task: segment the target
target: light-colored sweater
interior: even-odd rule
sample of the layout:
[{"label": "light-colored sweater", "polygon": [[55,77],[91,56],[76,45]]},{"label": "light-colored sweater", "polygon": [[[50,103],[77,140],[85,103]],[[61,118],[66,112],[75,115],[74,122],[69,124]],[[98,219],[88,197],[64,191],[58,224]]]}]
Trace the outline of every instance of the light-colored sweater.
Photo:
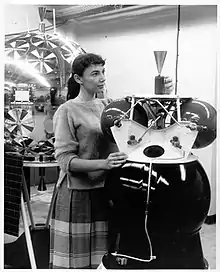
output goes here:
[{"label": "light-colored sweater", "polygon": [[79,190],[103,187],[104,185],[103,175],[100,175],[100,171],[84,172],[70,171],[70,161],[74,158],[89,159],[87,160],[98,159],[104,159],[108,157],[109,153],[118,151],[116,144],[111,143],[101,130],[100,119],[102,112],[110,101],[109,99],[95,99],[87,102],[83,102],[76,98],[68,101],[61,105],[56,112],[53,119],[53,125],[55,136],[55,157],[60,167],[59,179],[57,185],[58,186],[62,183],[64,179],[67,179],[67,185],[69,189],[79,189]]}]

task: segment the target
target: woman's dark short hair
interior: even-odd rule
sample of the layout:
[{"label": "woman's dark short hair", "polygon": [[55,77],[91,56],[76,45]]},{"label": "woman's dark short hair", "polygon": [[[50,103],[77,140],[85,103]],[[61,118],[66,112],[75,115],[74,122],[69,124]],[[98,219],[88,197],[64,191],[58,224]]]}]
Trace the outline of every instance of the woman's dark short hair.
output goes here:
[{"label": "woman's dark short hair", "polygon": [[99,64],[104,66],[105,64],[105,60],[99,55],[91,53],[84,53],[86,54],[81,54],[76,57],[73,62],[72,67],[72,74],[76,74],[80,76],[82,76],[85,69],[89,67],[91,65],[97,65]]},{"label": "woman's dark short hair", "polygon": [[82,76],[85,69],[89,67],[91,65],[99,65],[99,64],[103,66],[105,65],[105,60],[99,55],[91,53],[85,53],[77,56],[74,60],[72,66],[72,75],[69,79],[67,85],[68,89],[67,96],[67,100],[72,99],[78,96],[80,90],[80,86],[75,80],[73,76],[76,74],[80,76]]}]

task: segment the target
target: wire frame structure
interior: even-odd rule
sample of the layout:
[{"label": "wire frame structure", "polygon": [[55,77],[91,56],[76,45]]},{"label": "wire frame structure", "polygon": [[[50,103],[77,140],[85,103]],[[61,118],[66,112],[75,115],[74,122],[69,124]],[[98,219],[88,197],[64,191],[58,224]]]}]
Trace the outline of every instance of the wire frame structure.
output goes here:
[{"label": "wire frame structure", "polygon": [[66,83],[71,72],[71,65],[76,56],[86,51],[76,42],[70,41],[61,37],[60,35],[56,34],[47,33],[40,31],[22,34],[5,41],[5,81],[10,81],[16,84],[23,83],[31,84],[36,83],[33,77],[27,74],[24,76],[23,72],[15,67],[19,62],[31,65],[38,75],[39,75],[46,79],[49,83],[50,87],[56,87],[62,90]]}]

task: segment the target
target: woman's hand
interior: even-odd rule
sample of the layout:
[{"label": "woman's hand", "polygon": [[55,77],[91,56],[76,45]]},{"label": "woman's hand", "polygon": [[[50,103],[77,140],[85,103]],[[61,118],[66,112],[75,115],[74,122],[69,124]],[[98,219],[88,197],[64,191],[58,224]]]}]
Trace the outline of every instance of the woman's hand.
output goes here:
[{"label": "woman's hand", "polygon": [[124,152],[117,152],[113,153],[110,153],[109,155],[105,161],[105,167],[103,167],[107,170],[109,170],[113,168],[119,167],[126,162],[126,161],[128,157]]},{"label": "woman's hand", "polygon": [[169,94],[173,91],[174,87],[172,78],[171,78],[167,76],[164,78],[165,86],[165,94]]}]

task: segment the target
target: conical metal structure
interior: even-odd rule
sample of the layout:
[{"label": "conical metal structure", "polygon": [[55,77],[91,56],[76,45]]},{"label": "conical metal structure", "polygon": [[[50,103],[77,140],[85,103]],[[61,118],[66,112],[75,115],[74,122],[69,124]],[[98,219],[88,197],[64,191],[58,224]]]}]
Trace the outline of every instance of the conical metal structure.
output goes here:
[{"label": "conical metal structure", "polygon": [[156,62],[158,73],[160,76],[164,63],[167,53],[167,51],[154,51],[154,54]]}]

